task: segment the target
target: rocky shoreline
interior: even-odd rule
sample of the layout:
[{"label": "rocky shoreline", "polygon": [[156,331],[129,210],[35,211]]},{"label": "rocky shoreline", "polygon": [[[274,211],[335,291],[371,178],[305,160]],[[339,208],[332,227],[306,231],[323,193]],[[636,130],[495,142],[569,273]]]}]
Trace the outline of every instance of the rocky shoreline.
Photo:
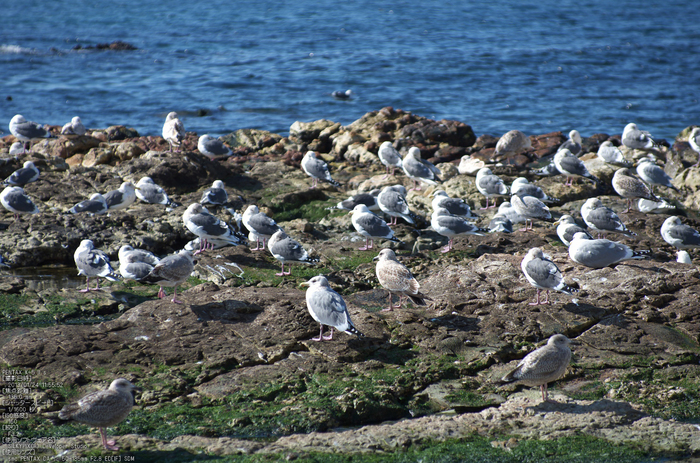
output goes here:
[{"label": "rocky shoreline", "polygon": [[[36,289],[19,277],[0,279],[0,295],[4,302],[0,357],[4,368],[28,370],[35,379],[61,385],[36,390],[26,402],[39,405],[37,413],[19,423],[22,435],[31,439],[56,436],[61,448],[88,447],[61,453],[61,459],[90,455],[100,438],[85,427],[58,423],[55,417],[63,403],[122,375],[145,388],[129,418],[113,430],[125,452],[203,452],[207,455],[264,454],[300,458],[309,453],[374,454],[403,451],[426,442],[458,441],[477,434],[509,449],[528,441],[586,435],[670,459],[700,456],[697,422],[700,416],[700,315],[697,310],[700,275],[696,265],[676,263],[674,249],[662,240],[658,229],[669,214],[632,212],[620,215],[637,237],[620,239],[635,249],[651,249],[652,259],[593,270],[572,262],[550,223],[537,223],[533,232],[457,238],[453,252],[438,252],[447,240],[428,228],[432,187],[408,194],[409,205],[427,220],[413,227],[402,222],[393,229],[401,244],[390,244],[433,300],[432,307],[381,312],[387,296],[374,277],[373,253],[356,250],[363,240],[354,232],[347,212],[330,208],[351,194],[398,183],[411,187],[411,181],[401,173],[387,179],[376,154],[381,142],[390,141],[399,149],[415,146],[444,172],[440,188],[477,209],[485,203],[470,175],[460,173],[461,158],[470,156],[473,164],[485,163],[509,182],[522,175],[562,201],[551,209],[555,217],[578,212],[585,199],[596,196],[619,213],[626,205],[609,184],[615,170],[594,155],[605,139],[619,145],[620,135],[596,134],[583,139],[583,162],[603,182],[564,186],[562,176],[540,177],[527,168],[546,163],[566,137],[559,132],[530,137],[533,149],[507,156],[495,156],[496,137],[475,134],[469,125],[456,121],[435,121],[393,108],[382,108],[345,127],[328,120],[293,124],[287,137],[259,130],[239,130],[223,138],[235,152],[230,158],[210,160],[196,151],[197,134],[188,133],[180,153],[169,153],[162,137],[142,137],[132,129],[117,126],[73,138],[57,137],[34,145],[21,161],[6,156],[14,137],[0,138],[0,176],[6,177],[28,159],[41,170],[41,179],[24,187],[42,212],[13,222],[9,212],[0,223],[0,254],[13,267],[72,267],[73,250],[87,237],[116,261],[117,250],[125,242],[165,256],[195,238],[182,225],[182,213],[216,179],[224,181],[231,203],[211,211],[227,221],[249,204],[256,204],[321,260],[317,267],[294,267],[291,277],[276,277],[279,265],[268,253],[252,252],[245,246],[227,247],[203,254],[179,306],[155,297],[157,287],[115,283],[106,291],[86,297],[71,289]],[[540,403],[536,389],[497,385],[497,379],[555,332],[578,340],[568,373],[554,385],[556,404]],[[310,342],[318,327],[307,312],[300,283],[321,272],[345,298],[354,322],[367,337],[359,340],[340,333],[332,342]],[[680,192],[662,190],[687,224],[700,229],[700,172],[684,129],[672,143],[662,142],[657,155]],[[67,214],[74,203],[149,175],[182,207],[172,209],[138,202],[126,210],[96,216]],[[528,249],[538,246],[547,251],[578,292],[574,298],[556,293],[550,306],[527,306],[535,292],[522,275],[519,264]],[[299,164],[306,150],[314,150],[329,163],[341,190],[327,185],[314,190]],[[631,162],[646,154],[621,147]],[[478,224],[486,226],[493,212],[487,210]]]}]

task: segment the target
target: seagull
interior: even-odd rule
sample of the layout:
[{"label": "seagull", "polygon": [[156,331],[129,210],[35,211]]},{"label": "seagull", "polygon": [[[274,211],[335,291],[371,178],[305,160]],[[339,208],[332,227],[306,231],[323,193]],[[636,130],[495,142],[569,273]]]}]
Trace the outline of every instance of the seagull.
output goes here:
[{"label": "seagull", "polygon": [[337,99],[344,100],[350,99],[350,98],[352,94],[353,93],[351,89],[349,89],[345,91],[333,91],[330,95]]},{"label": "seagull", "polygon": [[470,206],[460,198],[450,198],[444,190],[437,190],[432,193],[433,199],[431,205],[432,209],[435,210],[439,208],[445,208],[450,214],[472,219],[480,218],[472,212]]},{"label": "seagull", "polygon": [[[393,250],[389,249],[383,249],[373,260],[377,261],[376,268],[376,274],[379,281],[383,288],[389,292],[389,305],[387,309],[383,309],[383,311],[391,311],[395,308],[401,308],[404,296],[410,299],[415,305],[426,306],[425,299],[431,300],[419,291],[420,285],[413,276],[408,268],[399,262]],[[399,297],[398,305],[394,306],[392,302],[392,294],[397,294]]]},{"label": "seagull", "polygon": [[122,245],[118,252],[118,257],[120,261],[124,260],[128,258],[135,262],[141,262],[146,263],[152,266],[157,265],[161,260],[151,252],[143,249],[136,249],[129,245]]},{"label": "seagull", "polygon": [[531,147],[531,141],[529,137],[522,132],[517,130],[511,130],[505,134],[499,139],[495,148],[495,155],[506,155],[521,152]]},{"label": "seagull", "polygon": [[578,156],[582,153],[582,139],[580,133],[576,130],[571,130],[569,133],[569,139],[567,140],[559,146],[558,151],[564,149],[568,149],[573,155]]},{"label": "seagull", "polygon": [[571,357],[571,351],[569,347],[570,341],[567,337],[561,334],[556,334],[550,337],[546,345],[541,347],[530,353],[521,360],[515,369],[500,379],[505,382],[518,382],[530,386],[540,386],[543,401],[548,402],[548,393],[547,389],[548,383],[555,381],[563,376],[569,364]]},{"label": "seagull", "polygon": [[182,250],[177,253],[165,257],[155,266],[151,272],[139,281],[145,283],[156,284],[160,286],[158,297],[161,299],[165,297],[164,286],[170,287],[174,287],[172,302],[180,305],[182,301],[177,300],[177,287],[186,281],[194,270],[196,262],[193,257],[201,251],[192,252],[187,250]]},{"label": "seagull", "polygon": [[530,171],[536,175],[543,176],[550,176],[559,175],[560,173],[555,164],[553,158],[552,158],[550,162],[542,167],[537,169],[532,169],[534,170]]},{"label": "seagull", "polygon": [[591,239],[584,233],[576,233],[569,246],[569,256],[575,262],[591,268],[601,268],[627,260],[647,258],[650,254],[649,250],[638,251],[634,251],[629,247],[621,243],[605,239]]},{"label": "seagull", "polygon": [[348,211],[352,211],[356,205],[361,204],[367,205],[368,209],[376,211],[380,210],[377,198],[382,189],[374,189],[367,193],[358,193],[345,200],[339,202],[335,208]]},{"label": "seagull", "polygon": [[390,175],[390,168],[391,170],[391,175],[394,175],[395,169],[402,167],[402,159],[398,151],[395,149],[390,141],[385,141],[380,145],[378,152],[378,156],[380,160],[386,167],[386,175],[382,178],[385,179]]},{"label": "seagull", "polygon": [[453,248],[453,241],[456,236],[467,235],[467,234],[481,236],[490,231],[479,227],[470,222],[467,218],[450,214],[445,208],[436,208],[431,215],[431,227],[439,234],[448,238],[448,243],[441,252],[445,253],[449,251]]},{"label": "seagull", "polygon": [[688,252],[683,250],[679,250],[677,254],[677,262],[679,263],[688,264],[692,264],[692,261]]},{"label": "seagull", "polygon": [[498,232],[513,233],[513,224],[509,218],[505,216],[497,214],[490,220],[488,227],[491,233]]},{"label": "seagull", "polygon": [[602,233],[608,232],[621,233],[628,236],[636,236],[636,234],[627,228],[616,213],[611,209],[603,205],[599,198],[590,198],[581,206],[581,214],[584,221],[589,228],[598,232],[599,236]]},{"label": "seagull", "polygon": [[[556,265],[544,255],[540,248],[531,248],[521,262],[521,268],[523,273],[530,284],[536,288],[536,301],[528,304],[532,305],[549,304],[549,290],[552,289],[566,294],[571,295],[578,290],[567,285],[562,274]],[[544,301],[540,301],[540,290],[546,290],[546,297]]]},{"label": "seagull", "polygon": [[568,149],[565,148],[558,151],[557,152],[554,157],[554,162],[559,172],[567,177],[567,181],[566,185],[571,186],[574,177],[584,177],[592,179],[597,183],[601,182],[588,171],[584,163],[577,157],[572,154]]},{"label": "seagull", "polygon": [[411,147],[402,162],[402,167],[407,176],[413,180],[415,186],[410,190],[420,190],[419,184],[419,180],[432,185],[443,182],[438,175],[441,175],[441,171],[431,163],[425,160],[421,159],[420,149],[416,147]]},{"label": "seagull", "polygon": [[672,246],[680,250],[700,247],[700,233],[690,226],[683,224],[677,216],[671,216],[666,219],[662,225],[660,232],[663,239]]},{"label": "seagull", "polygon": [[401,185],[385,186],[377,197],[377,202],[381,211],[390,216],[393,220],[387,225],[397,225],[398,218],[401,217],[409,223],[413,224],[420,218],[409,209],[405,195],[406,189]]},{"label": "seagull", "polygon": [[[486,197],[486,206],[480,209],[489,209],[489,199],[496,196],[503,196],[508,194],[509,190],[501,178],[493,174],[490,168],[484,167],[477,172],[476,179],[476,186],[480,193]],[[494,203],[491,207],[495,207],[495,200]]]},{"label": "seagull", "polygon": [[119,262],[119,272],[125,280],[132,280],[139,281],[146,277],[153,270],[154,266],[148,263],[142,262],[138,260],[138,256],[134,254],[128,254],[124,257],[120,257]]},{"label": "seagull", "polygon": [[561,241],[568,247],[573,239],[573,238],[576,233],[583,233],[592,240],[593,238],[587,231],[587,230],[579,226],[571,215],[566,214],[561,216],[559,220],[554,223],[557,224],[556,232]]},{"label": "seagull", "polygon": [[198,142],[198,151],[210,159],[213,159],[218,156],[224,156],[228,157],[232,154],[232,150],[219,139],[206,134],[199,137]]},{"label": "seagull", "polygon": [[16,141],[10,147],[9,152],[8,154],[17,158],[21,155],[26,153],[25,147],[24,146],[22,142]]},{"label": "seagull", "polygon": [[81,201],[74,205],[68,212],[74,214],[85,212],[93,214],[102,214],[107,212],[108,208],[104,196],[98,193],[94,193],[96,194],[91,195],[89,199]]},{"label": "seagull", "polygon": [[660,185],[672,189],[677,192],[680,190],[673,185],[671,177],[660,167],[656,165],[654,158],[647,157],[640,160],[636,169],[638,176],[653,189],[654,185]]},{"label": "seagull", "polygon": [[241,244],[245,241],[245,237],[231,229],[227,224],[215,216],[209,213],[205,207],[198,203],[193,203],[187,209],[183,215],[183,221],[186,228],[191,232],[199,237],[202,249],[206,247],[207,243],[214,245],[214,247],[221,247],[229,245],[237,245]]},{"label": "seagull", "polygon": [[92,290],[89,283],[90,277],[104,277],[111,281],[118,281],[119,277],[114,271],[106,254],[102,251],[95,248],[91,240],[87,239],[82,241],[74,253],[74,260],[78,269],[78,275],[84,275],[87,279],[87,288],[78,292],[100,291],[99,278],[97,278],[97,286]]},{"label": "seagull", "polygon": [[282,229],[278,229],[270,238],[267,245],[269,250],[275,259],[281,262],[282,266],[281,272],[274,275],[279,276],[284,276],[291,275],[291,269],[287,272],[283,271],[285,262],[289,263],[293,262],[313,265],[319,262],[319,259],[310,257],[307,251],[303,248],[301,244],[287,235]]},{"label": "seagull", "polygon": [[126,418],[134,405],[136,392],[142,390],[125,379],[121,378],[113,380],[108,389],[94,392],[88,394],[75,403],[64,406],[58,415],[61,420],[73,420],[89,426],[98,427],[104,449],[112,451],[119,450],[114,440],[108,441],[105,433],[104,428],[116,426]]},{"label": "seagull", "polygon": [[[275,233],[281,229],[276,223],[276,222],[265,214],[259,211],[259,208],[255,205],[249,205],[248,207],[242,216],[243,225],[255,236],[256,242],[256,248],[252,248],[251,251],[264,250],[265,248],[265,241],[269,239]],[[262,240],[262,246],[260,246],[260,240]]]},{"label": "seagull", "polygon": [[649,150],[659,146],[655,141],[654,141],[649,132],[639,130],[636,124],[630,122],[624,129],[622,135],[622,144],[629,148],[634,149]]},{"label": "seagull", "polygon": [[224,184],[221,180],[215,180],[210,188],[205,190],[200,201],[201,204],[223,205],[228,202],[228,196]]},{"label": "seagull", "polygon": [[9,128],[12,135],[13,135],[20,141],[28,143],[35,139],[42,138],[49,138],[51,135],[48,129],[35,122],[27,121],[22,115],[16,114],[11,120],[9,124]]},{"label": "seagull", "polygon": [[617,147],[613,145],[611,141],[608,140],[601,143],[597,152],[597,156],[605,162],[609,164],[617,165],[626,166],[626,167],[630,165],[625,159],[621,150]]},{"label": "seagull", "polygon": [[61,134],[64,135],[77,135],[81,136],[86,134],[87,130],[78,116],[72,118],[71,122],[67,123],[62,127]]},{"label": "seagull", "polygon": [[365,246],[358,249],[361,250],[368,250],[373,248],[373,238],[381,238],[390,240],[396,242],[400,241],[394,235],[391,229],[384,220],[374,214],[363,204],[358,204],[351,212],[351,220],[355,230],[366,238]]},{"label": "seagull", "polygon": [[[301,285],[309,287],[306,292],[306,299],[307,307],[312,318],[320,324],[320,333],[318,338],[312,338],[313,341],[319,341],[332,340],[334,329],[361,337],[364,336],[354,325],[351,320],[345,302],[340,294],[330,288],[327,278],[322,275],[318,275],[303,283]],[[331,332],[329,336],[323,336],[324,325],[330,326]]]},{"label": "seagull", "polygon": [[25,161],[23,167],[14,171],[8,178],[3,181],[3,185],[8,185],[23,186],[29,183],[35,182],[40,177],[40,171],[37,169],[32,161]]},{"label": "seagull", "polygon": [[561,201],[559,199],[548,196],[539,186],[529,183],[527,179],[523,177],[519,177],[512,182],[510,190],[512,194],[517,195],[522,198],[524,196],[531,196],[536,198],[545,203],[553,203]]},{"label": "seagull", "polygon": [[627,209],[621,213],[626,213],[630,211],[632,199],[636,199],[640,198],[655,201],[662,201],[657,197],[656,197],[645,183],[632,175],[630,169],[626,168],[621,168],[616,171],[613,177],[612,182],[613,189],[622,197],[627,199]]},{"label": "seagull", "polygon": [[305,173],[311,177],[312,177],[312,184],[310,188],[317,188],[319,180],[329,183],[337,188],[342,185],[331,178],[327,163],[320,159],[318,159],[316,153],[313,151],[308,151],[303,158],[301,162],[301,166]]},{"label": "seagull", "polygon": [[22,188],[17,186],[7,186],[0,194],[0,202],[4,208],[14,214],[15,219],[19,218],[19,214],[34,214],[39,213],[39,209],[36,206],[26,194]]},{"label": "seagull", "polygon": [[691,149],[697,153],[699,157],[698,160],[694,166],[697,167],[700,163],[700,128],[694,127],[689,135],[688,141]]},{"label": "seagull", "polygon": [[674,205],[662,199],[658,202],[645,199],[642,198],[638,200],[637,206],[639,211],[645,213],[666,213],[677,208]]},{"label": "seagull", "polygon": [[117,190],[110,191],[103,195],[108,206],[109,210],[119,210],[126,209],[134,203],[136,199],[136,186],[131,182],[123,182]]},{"label": "seagull", "polygon": [[162,136],[170,144],[170,152],[172,152],[174,146],[180,147],[186,135],[185,129],[183,124],[177,116],[177,112],[170,112],[167,116],[162,131]]},{"label": "seagull", "polygon": [[502,216],[508,218],[511,224],[522,223],[526,221],[526,218],[519,213],[513,206],[510,202],[506,201],[499,205],[498,211],[494,217],[498,216]]},{"label": "seagull", "polygon": [[536,198],[531,196],[525,196],[521,197],[517,195],[512,195],[510,202],[518,214],[525,218],[525,228],[520,230],[523,231],[531,230],[533,227],[532,219],[550,220],[552,217],[550,210],[543,202]]},{"label": "seagull", "polygon": [[166,205],[172,207],[176,207],[179,205],[170,200],[164,189],[158,185],[149,177],[142,177],[136,185],[136,189],[135,193],[138,198],[146,203]]}]

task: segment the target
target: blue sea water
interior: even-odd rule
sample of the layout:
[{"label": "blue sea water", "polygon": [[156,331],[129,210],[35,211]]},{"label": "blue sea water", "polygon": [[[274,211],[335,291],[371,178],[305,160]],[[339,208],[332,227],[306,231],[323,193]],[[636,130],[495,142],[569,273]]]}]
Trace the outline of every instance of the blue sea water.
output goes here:
[{"label": "blue sea water", "polygon": [[[37,122],[61,125],[78,114],[89,128],[120,124],[136,128],[143,135],[159,135],[167,112],[178,111],[188,131],[220,135],[242,128],[258,128],[284,134],[295,120],[309,121],[323,118],[347,124],[369,112],[389,105],[434,119],[456,119],[472,125],[476,133],[499,135],[514,128],[532,134],[578,129],[584,137],[599,132],[618,133],[632,120],[658,138],[672,139],[686,126],[699,123],[700,31],[694,5],[684,0],[619,0],[615,2],[600,0],[496,0],[489,2],[436,0],[412,1],[229,1],[185,2],[102,0],[59,2],[25,0],[4,4],[0,43],[0,128],[8,134],[7,123],[17,113]],[[72,50],[115,40],[127,41],[139,48],[135,51]],[[353,89],[352,100],[334,100],[331,91]],[[209,111],[206,117],[196,116],[201,109]]]}]

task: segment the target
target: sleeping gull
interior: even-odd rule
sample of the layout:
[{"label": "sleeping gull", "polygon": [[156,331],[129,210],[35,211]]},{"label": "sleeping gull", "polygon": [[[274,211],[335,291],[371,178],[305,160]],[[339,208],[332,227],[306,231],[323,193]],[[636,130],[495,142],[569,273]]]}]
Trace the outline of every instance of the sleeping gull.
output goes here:
[{"label": "sleeping gull", "polygon": [[92,427],[98,427],[101,437],[103,447],[107,450],[114,451],[119,450],[114,440],[108,441],[104,429],[115,426],[124,420],[128,415],[135,403],[135,392],[142,390],[125,379],[121,378],[113,380],[108,389],[90,393],[83,397],[77,402],[63,407],[58,416],[63,420],[73,420]]},{"label": "sleeping gull", "polygon": [[67,123],[62,127],[61,134],[64,135],[77,135],[81,136],[86,134],[87,131],[81,120],[78,116],[72,118],[71,122]]},{"label": "sleeping gull", "polygon": [[490,220],[488,227],[491,233],[498,232],[513,233],[513,224],[509,218],[498,213]]},{"label": "sleeping gull", "polygon": [[93,214],[102,214],[108,211],[108,207],[104,198],[102,194],[96,193],[91,195],[89,199],[81,201],[74,205],[68,212],[74,214],[81,213],[85,212]]},{"label": "sleeping gull", "polygon": [[183,215],[183,223],[188,230],[200,238],[200,245],[202,249],[207,247],[207,243],[215,248],[230,245],[237,245],[242,244],[245,240],[244,236],[231,229],[227,224],[215,216],[209,213],[205,207],[198,203],[193,203],[188,207]]},{"label": "sleeping gull", "polygon": [[392,221],[387,224],[392,225],[397,225],[397,221],[399,217],[404,219],[409,223],[413,224],[420,218],[409,209],[405,195],[407,190],[401,185],[385,186],[377,197],[377,202],[381,211],[393,218]]},{"label": "sleeping gull", "polygon": [[591,239],[593,238],[587,231],[586,229],[578,225],[575,220],[571,215],[565,214],[560,217],[556,224],[558,224],[556,231],[559,238],[566,246],[569,246],[575,234],[580,232],[585,234]]},{"label": "sleeping gull", "polygon": [[599,235],[608,232],[621,233],[628,236],[636,236],[636,234],[627,228],[616,213],[611,209],[603,205],[599,198],[590,198],[581,206],[581,214],[584,221],[589,228],[598,232]]},{"label": "sleeping gull", "polygon": [[649,150],[658,146],[656,142],[652,138],[649,132],[643,131],[638,129],[636,124],[630,123],[626,125],[623,131],[621,140],[623,145],[629,148],[634,149]]},{"label": "sleeping gull", "polygon": [[220,180],[215,180],[210,188],[205,190],[200,201],[201,204],[223,205],[228,202],[228,195],[225,189],[224,183]]},{"label": "sleeping gull", "polygon": [[510,202],[518,214],[525,218],[525,228],[520,231],[526,231],[533,228],[533,223],[532,219],[550,220],[552,217],[550,210],[543,202],[536,198],[531,196],[525,196],[521,197],[517,195],[512,195]]},{"label": "sleeping gull", "polygon": [[17,114],[11,120],[9,124],[9,128],[12,135],[13,135],[19,140],[23,142],[30,142],[34,139],[43,138],[50,138],[50,131],[36,122],[28,121],[21,115]]},{"label": "sleeping gull", "polygon": [[573,155],[578,156],[582,153],[582,139],[580,133],[576,130],[571,130],[569,133],[569,139],[564,142],[559,146],[558,151],[564,149],[568,149]]},{"label": "sleeping gull", "polygon": [[162,131],[162,136],[170,144],[170,152],[172,152],[174,146],[180,147],[186,135],[185,129],[183,124],[177,116],[177,112],[171,112],[167,115]]},{"label": "sleeping gull", "polygon": [[194,270],[196,262],[193,257],[200,251],[193,252],[186,250],[182,250],[177,253],[169,255],[164,258],[155,266],[151,272],[139,281],[145,283],[156,284],[160,286],[158,297],[162,299],[166,296],[163,287],[174,287],[172,302],[178,304],[183,303],[177,299],[177,287],[186,281]]},{"label": "sleeping gull", "polygon": [[640,160],[637,166],[636,170],[640,178],[650,186],[653,192],[654,185],[664,186],[678,192],[680,191],[673,185],[671,177],[660,167],[656,165],[654,158],[647,157]]},{"label": "sleeping gull", "polygon": [[627,260],[644,258],[649,257],[650,251],[646,250],[642,251],[634,251],[629,247],[621,243],[605,239],[591,239],[584,233],[575,233],[575,235],[569,246],[569,256],[575,262],[591,268],[601,268]]},{"label": "sleeping gull", "polygon": [[371,210],[380,210],[377,200],[377,198],[382,189],[377,188],[372,190],[368,193],[358,193],[345,200],[339,202],[335,208],[349,211],[353,210],[356,205],[361,204],[365,205]]},{"label": "sleeping gull", "polygon": [[[256,244],[256,248],[251,248],[252,251],[263,250],[265,249],[265,241],[269,239],[275,233],[281,229],[276,223],[276,222],[265,214],[259,211],[259,208],[255,205],[249,205],[248,207],[242,216],[242,221],[247,230],[255,236]],[[262,241],[262,246],[260,245],[260,241]]]},{"label": "sleeping gull", "polygon": [[103,195],[109,209],[110,210],[120,210],[125,209],[132,205],[136,201],[135,185],[131,182],[123,182],[117,190],[110,191]]},{"label": "sleeping gull", "polygon": [[523,151],[531,147],[531,141],[529,137],[522,132],[517,130],[511,130],[505,134],[499,139],[495,148],[495,155],[506,155]]},{"label": "sleeping gull", "polygon": [[[377,260],[376,269],[376,274],[379,281],[383,288],[389,292],[389,305],[387,309],[383,309],[383,311],[391,311],[395,308],[401,308],[404,296],[408,298],[416,305],[425,306],[425,299],[431,300],[419,291],[420,285],[413,276],[408,268],[399,262],[393,250],[389,249],[383,249],[373,260]],[[392,295],[396,293],[399,297],[398,305],[394,306],[392,302]]]},{"label": "sleeping gull", "polygon": [[552,203],[559,202],[559,199],[548,196],[539,186],[529,183],[527,179],[523,177],[519,177],[514,180],[511,185],[511,194],[516,195],[522,198],[524,196],[531,196],[536,198],[545,203]]},{"label": "sleeping gull", "polygon": [[143,177],[137,182],[135,194],[142,201],[152,204],[159,204],[172,207],[176,207],[179,205],[170,199],[164,189],[158,185],[149,177]]},{"label": "sleeping gull", "polygon": [[39,209],[36,206],[26,194],[22,188],[17,186],[7,186],[0,194],[0,202],[6,210],[14,213],[15,220],[19,217],[19,214],[34,214],[39,213]]},{"label": "sleeping gull", "polygon": [[575,156],[567,149],[557,151],[554,157],[554,163],[560,173],[567,177],[566,185],[571,186],[574,178],[577,177],[584,177],[589,178],[597,183],[601,182],[588,171],[584,163],[579,158]]},{"label": "sleeping gull", "polygon": [[495,216],[502,216],[508,218],[511,222],[511,224],[522,223],[526,221],[526,218],[519,213],[513,206],[509,201],[504,201],[506,202],[501,203]]},{"label": "sleeping gull", "polygon": [[154,266],[159,263],[160,259],[151,252],[143,249],[136,249],[129,245],[122,245],[118,252],[118,257],[120,261],[129,258],[135,262],[142,262]]},{"label": "sleeping gull", "polygon": [[611,141],[607,140],[602,143],[601,144],[597,152],[597,156],[605,162],[609,164],[625,166],[628,166],[629,164],[625,159],[621,150],[617,147],[613,145]]},{"label": "sleeping gull", "polygon": [[640,198],[637,204],[639,211],[643,213],[666,213],[672,210],[676,210],[676,206],[662,199],[661,198],[658,202]]},{"label": "sleeping gull", "polygon": [[402,159],[398,151],[395,149],[390,141],[383,142],[378,151],[378,156],[382,164],[386,165],[386,175],[382,178],[386,179],[390,174],[391,169],[391,175],[394,175],[395,169],[402,167]]},{"label": "sleeping gull", "polygon": [[683,250],[679,250],[677,254],[677,262],[679,263],[688,264],[692,264],[692,261],[688,252]]},{"label": "sleeping gull", "polygon": [[[486,206],[480,209],[488,209],[489,207],[488,203],[490,198],[498,196],[503,196],[508,194],[509,190],[502,179],[492,173],[491,169],[484,167],[477,172],[476,179],[476,186],[480,193],[486,197]],[[495,200],[494,203],[491,207],[495,207]]]},{"label": "sleeping gull", "polygon": [[23,167],[16,170],[6,179],[3,181],[3,185],[8,185],[23,186],[34,181],[38,180],[41,172],[37,169],[32,161],[25,161]]},{"label": "sleeping gull", "polygon": [[21,155],[27,153],[22,142],[16,141],[10,147],[8,155],[17,157]]},{"label": "sleeping gull", "polygon": [[391,229],[384,220],[374,214],[363,204],[357,204],[351,213],[351,220],[355,230],[366,238],[365,246],[358,249],[361,250],[368,250],[373,248],[373,238],[382,238],[397,242],[400,241],[394,235]]},{"label": "sleeping gull", "polygon": [[613,177],[612,182],[613,189],[622,197],[627,199],[627,209],[621,212],[626,213],[630,211],[632,199],[642,198],[654,201],[660,201],[643,181],[633,176],[629,168],[621,168],[616,171]]},{"label": "sleeping gull", "polygon": [[550,337],[546,345],[541,347],[530,353],[521,360],[515,369],[500,379],[505,382],[517,382],[529,386],[540,386],[543,401],[549,401],[547,388],[549,383],[554,381],[563,376],[568,366],[571,359],[571,351],[569,347],[570,341],[567,337],[561,334],[556,334]]},{"label": "sleeping gull", "polygon": [[549,163],[539,168],[534,169],[530,172],[540,176],[550,176],[559,175],[560,173],[555,164],[553,158],[552,158]]},{"label": "sleeping gull", "polygon": [[[523,273],[530,284],[536,288],[536,301],[528,304],[532,305],[549,304],[549,290],[552,289],[566,294],[571,295],[578,290],[567,285],[562,274],[556,265],[544,255],[540,248],[531,248],[521,262],[521,268]],[[546,296],[544,301],[540,301],[540,292],[542,289],[546,290]]]},{"label": "sleeping gull", "polygon": [[278,229],[268,240],[268,248],[274,258],[281,262],[282,266],[281,272],[274,275],[281,276],[291,275],[291,266],[288,272],[283,271],[285,262],[289,264],[293,262],[297,263],[312,264],[318,263],[320,259],[310,257],[307,251],[303,248],[301,244],[287,235],[282,229]]},{"label": "sleeping gull", "polygon": [[137,256],[134,254],[128,254],[124,257],[120,257],[119,262],[119,272],[125,280],[132,280],[139,281],[144,278],[153,270],[154,266],[148,263],[139,261]]},{"label": "sleeping gull", "polygon": [[422,181],[431,185],[435,185],[443,181],[438,177],[441,175],[441,171],[431,163],[421,158],[420,149],[416,147],[411,147],[402,162],[402,167],[407,176],[413,180],[415,186],[410,190],[420,190],[419,181]]},{"label": "sleeping gull", "polygon": [[[99,277],[104,277],[111,281],[118,281],[119,277],[114,271],[106,254],[100,250],[95,248],[91,240],[87,239],[82,241],[74,253],[74,260],[78,269],[78,275],[84,275],[87,279],[87,284],[86,289],[78,291],[83,292],[96,291],[100,290],[99,283]],[[90,277],[96,277],[97,283],[95,288],[91,290],[89,282]]]},{"label": "sleeping gull", "polygon": [[666,219],[662,225],[660,231],[662,238],[670,245],[678,249],[688,249],[700,247],[700,233],[690,226],[683,224],[677,216],[671,216]]},{"label": "sleeping gull", "polygon": [[448,238],[448,243],[441,252],[445,253],[451,250],[453,246],[453,241],[456,236],[467,235],[474,235],[483,236],[484,233],[488,233],[488,230],[479,227],[470,222],[467,218],[461,216],[451,215],[445,208],[436,208],[431,215],[431,227],[439,234]]},{"label": "sleeping gull", "polygon": [[312,184],[310,188],[317,188],[319,180],[329,183],[336,187],[342,186],[340,183],[332,179],[326,162],[317,158],[315,151],[308,151],[302,159],[301,166],[305,173],[312,178]]},{"label": "sleeping gull", "polygon": [[692,150],[698,154],[698,160],[694,166],[697,167],[700,163],[700,128],[694,127],[691,131],[688,138],[688,142]]},{"label": "sleeping gull", "polygon": [[213,159],[218,156],[230,156],[232,153],[231,149],[223,143],[220,139],[212,137],[206,134],[199,137],[198,142],[198,151],[210,159]]},{"label": "sleeping gull", "polygon": [[437,190],[432,193],[433,201],[430,203],[433,210],[440,208],[446,209],[450,214],[464,217],[472,219],[477,219],[478,217],[471,210],[470,206],[460,198],[450,198],[444,190]]},{"label": "sleeping gull", "polygon": [[[330,288],[327,278],[322,275],[318,275],[301,284],[309,287],[306,292],[306,301],[308,310],[313,319],[320,324],[320,333],[318,338],[312,338],[313,341],[317,341],[332,340],[334,329],[361,337],[365,335],[359,332],[352,322],[344,300],[337,292]],[[324,325],[330,326],[331,332],[329,336],[323,336]]]}]

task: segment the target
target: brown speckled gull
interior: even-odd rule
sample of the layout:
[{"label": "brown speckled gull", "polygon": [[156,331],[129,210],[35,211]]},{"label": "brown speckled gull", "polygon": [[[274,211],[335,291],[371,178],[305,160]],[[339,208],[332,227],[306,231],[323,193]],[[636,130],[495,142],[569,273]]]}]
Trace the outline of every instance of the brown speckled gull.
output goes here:
[{"label": "brown speckled gull", "polygon": [[642,198],[655,201],[660,201],[643,181],[633,176],[628,168],[617,169],[614,175],[612,181],[613,188],[619,195],[627,200],[627,209],[622,213],[627,213],[631,208],[631,203],[632,199]]},{"label": "brown speckled gull", "polygon": [[[394,308],[401,308],[403,296],[410,298],[413,303],[421,306],[425,305],[425,299],[431,300],[419,291],[420,285],[411,273],[409,269],[398,261],[393,250],[389,249],[384,249],[373,259],[378,261],[376,267],[376,274],[381,286],[389,291],[389,307],[383,311],[390,311]],[[399,294],[399,300],[398,305],[394,306],[392,303],[392,294]]]}]

